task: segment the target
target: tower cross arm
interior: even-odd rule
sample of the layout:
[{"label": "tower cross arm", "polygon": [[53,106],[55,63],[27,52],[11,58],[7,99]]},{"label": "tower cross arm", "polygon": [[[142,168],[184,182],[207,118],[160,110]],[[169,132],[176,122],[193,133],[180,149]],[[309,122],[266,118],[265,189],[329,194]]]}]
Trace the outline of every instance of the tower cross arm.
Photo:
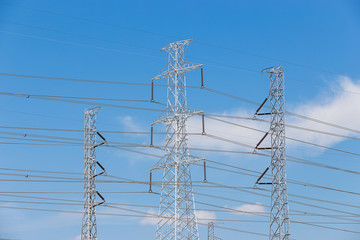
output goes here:
[{"label": "tower cross arm", "polygon": [[[151,80],[163,79],[161,78],[166,78],[175,74],[183,74],[187,72],[191,71],[195,69],[203,67],[203,64],[197,64],[189,62],[184,62],[184,63],[181,68],[177,69],[161,71]],[[170,64],[168,63],[163,69]]]},{"label": "tower cross arm", "polygon": [[179,165],[177,166],[184,165],[188,165],[193,164],[197,162],[203,161],[206,159],[204,158],[197,157],[189,155],[188,155],[191,159],[179,161],[177,162],[166,162],[161,164],[158,162],[150,171],[167,168],[171,168],[176,166],[174,165]]},{"label": "tower cross arm", "polygon": [[[166,123],[171,122],[173,121],[174,117],[178,116],[175,114],[172,116],[164,116],[165,111],[151,124],[153,125],[162,124]],[[186,108],[186,118],[189,118],[194,116],[203,114],[204,112],[205,111],[200,111],[188,108]]]}]

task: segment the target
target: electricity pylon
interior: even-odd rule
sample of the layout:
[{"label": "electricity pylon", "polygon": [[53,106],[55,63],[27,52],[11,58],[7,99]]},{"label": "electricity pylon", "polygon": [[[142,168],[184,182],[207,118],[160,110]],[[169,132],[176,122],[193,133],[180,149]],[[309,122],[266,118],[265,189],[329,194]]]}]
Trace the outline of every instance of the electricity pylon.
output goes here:
[{"label": "electricity pylon", "polygon": [[[101,134],[97,132],[96,127],[96,117],[100,107],[96,107],[85,111],[84,138],[85,142],[84,143],[84,206],[82,224],[82,229],[81,240],[97,240],[97,230],[95,208],[97,206],[104,203],[105,201],[101,194],[96,190],[95,178],[100,175],[104,174],[105,170],[100,163],[96,161],[96,147],[100,146],[106,142],[105,138],[101,136]],[[98,135],[105,141],[97,145],[96,144],[96,135]],[[96,164],[104,171],[102,173],[96,174]],[[99,203],[96,203],[96,194],[103,200]]]},{"label": "electricity pylon", "polygon": [[167,108],[153,124],[166,124],[166,135],[165,154],[151,170],[160,169],[164,169],[159,212],[159,217],[156,236],[156,240],[179,240],[183,239],[190,240],[198,240],[199,238],[191,176],[190,165],[195,162],[205,160],[190,155],[188,147],[187,120],[191,116],[201,113],[187,108],[186,91],[186,82],[185,73],[203,66],[200,64],[195,64],[184,61],[184,53],[192,40],[184,40],[171,43],[160,50],[168,52],[169,56],[168,63],[152,81],[163,78],[168,78],[167,97]]},{"label": "electricity pylon", "polygon": [[223,240],[220,238],[216,237],[215,232],[215,223],[213,222],[209,222],[208,225],[208,240]]},{"label": "electricity pylon", "polygon": [[214,222],[209,222],[208,225],[208,240],[214,240],[216,239],[215,235],[215,231]]},{"label": "electricity pylon", "polygon": [[284,103],[285,105],[284,86],[284,72],[281,66],[264,69],[263,72],[270,74],[270,92],[269,96],[271,105],[271,110],[270,114],[271,118],[270,130],[271,138],[271,160],[272,182],[271,200],[270,223],[270,240],[290,240],[290,223],[288,214],[289,210],[288,205],[287,187],[286,168],[285,130],[285,110]]}]

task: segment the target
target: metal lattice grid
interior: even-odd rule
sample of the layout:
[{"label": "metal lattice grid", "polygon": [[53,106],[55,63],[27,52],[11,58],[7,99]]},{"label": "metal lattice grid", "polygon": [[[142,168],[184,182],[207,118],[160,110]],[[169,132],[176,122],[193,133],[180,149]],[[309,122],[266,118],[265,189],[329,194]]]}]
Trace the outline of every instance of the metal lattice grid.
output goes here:
[{"label": "metal lattice grid", "polygon": [[209,222],[208,225],[208,240],[213,240],[217,239],[215,237],[215,231],[214,222]]},{"label": "metal lattice grid", "polygon": [[216,236],[215,233],[215,222],[211,221],[213,222],[209,222],[208,225],[208,240],[222,240],[222,239]]},{"label": "metal lattice grid", "polygon": [[270,74],[270,94],[269,94],[271,106],[271,122],[270,126],[271,142],[271,160],[272,182],[271,200],[270,223],[270,240],[286,240],[290,239],[290,223],[288,213],[289,213],[287,192],[286,161],[285,134],[285,110],[284,103],[285,105],[284,86],[284,72],[282,66],[278,66],[262,70],[265,72]]},{"label": "metal lattice grid", "polygon": [[85,111],[84,141],[84,206],[82,222],[82,229],[81,240],[97,240],[97,235],[96,214],[95,210],[96,204],[96,194],[97,196],[95,180],[96,172],[96,133],[97,135],[96,126],[96,117],[100,107],[96,107]]},{"label": "metal lattice grid", "polygon": [[159,211],[159,220],[157,226],[156,240],[178,240],[182,239],[191,240],[198,240],[199,236],[195,210],[194,195],[193,195],[190,165],[195,162],[204,160],[189,154],[188,145],[187,122],[188,118],[199,113],[191,109],[187,108],[186,91],[186,82],[185,73],[203,65],[190,63],[184,61],[184,54],[191,40],[185,40],[172,43],[161,49],[169,53],[169,60],[167,66],[167,70],[162,70],[153,80],[164,78],[168,78],[167,99],[167,108],[153,124],[166,124],[166,133],[165,156],[150,170],[163,169],[163,178]]}]

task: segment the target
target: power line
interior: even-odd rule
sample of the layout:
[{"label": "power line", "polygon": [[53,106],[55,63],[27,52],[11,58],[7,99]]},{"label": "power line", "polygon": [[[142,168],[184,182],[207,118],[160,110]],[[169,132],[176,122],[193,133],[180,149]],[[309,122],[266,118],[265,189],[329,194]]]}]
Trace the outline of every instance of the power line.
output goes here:
[{"label": "power line", "polygon": [[303,224],[316,227],[329,229],[333,230],[337,230],[346,232],[360,234],[360,232],[354,231],[343,229],[332,227],[326,226],[315,224],[303,222],[295,221],[293,221],[294,223]]},{"label": "power line", "polygon": [[[47,173],[58,174],[65,174],[78,175],[82,175],[82,173],[65,172],[53,171],[31,170],[22,169],[18,169],[0,168],[0,170],[5,171],[10,171],[33,172]],[[356,208],[360,208],[359,206],[353,205],[336,202],[323,199],[319,199],[302,196],[293,194],[289,194],[289,196],[294,196],[300,198],[317,201],[330,203],[338,205],[346,206]],[[206,161],[212,163],[247,171],[254,173],[255,174],[247,174],[245,175],[256,176],[261,173],[260,172],[242,168],[227,164],[221,163],[207,159]],[[333,188],[323,187],[325,186],[314,185],[310,183],[306,183],[293,180],[289,179],[289,183],[293,183],[298,184],[304,186],[304,185],[322,188],[331,189]],[[124,178],[120,178],[116,176],[108,175],[104,175],[104,177],[118,178],[124,180],[128,181],[130,183],[136,183],[138,182],[144,184],[148,184],[148,182],[138,181],[132,179]],[[19,176],[38,177],[53,178],[55,177],[47,176],[41,176],[25,174],[26,175],[18,174],[12,174],[0,173],[0,175],[10,175]],[[213,168],[218,170],[229,171],[225,169],[208,166],[209,168]],[[231,171],[231,172],[243,174],[245,174],[237,171]],[[57,177],[56,178],[64,179],[68,179],[70,178]],[[338,191],[340,191],[338,190],[344,191],[340,189],[332,189]],[[77,180],[83,180],[81,179],[74,179]],[[156,184],[156,181],[152,182]]]},{"label": "power line", "polygon": [[[340,192],[355,195],[360,195],[360,193],[351,191],[347,191],[342,189],[335,188],[319,185],[305,182],[289,179],[288,180],[289,183],[307,187],[311,187],[316,188],[328,190]],[[210,168],[223,171],[235,173],[245,175],[256,177],[258,177],[261,172],[257,172],[258,173],[259,174],[255,174],[245,173],[241,172],[227,169],[220,168],[218,167],[208,166],[206,167]],[[246,169],[230,165],[221,163],[214,161],[211,162],[213,163],[242,170],[255,173],[256,171]],[[266,176],[265,176],[265,178],[270,178]],[[266,189],[262,189],[260,190],[264,190]],[[291,194],[288,195],[291,196]]]},{"label": "power line", "polygon": [[26,169],[4,168],[0,168],[0,170],[5,171],[12,171],[29,172],[34,172],[45,173],[62,174],[79,175],[83,175],[83,173],[68,172],[56,171],[50,171],[40,170]]},{"label": "power line", "polygon": [[66,32],[54,29],[37,26],[27,24],[0,19],[0,21],[16,25],[35,29],[39,29],[41,30],[54,32],[67,35],[84,38],[89,39],[91,39],[105,42],[112,43],[120,44],[126,46],[140,48],[148,50],[156,51],[157,53],[159,52],[157,49],[133,44],[125,43],[120,41],[114,40],[105,39],[103,38],[93,37],[86,35],[75,33]]},{"label": "power line", "polygon": [[[0,126],[0,128],[17,129],[28,130],[51,131],[75,132],[83,132],[83,130],[71,129],[66,129],[44,128],[24,127],[18,126]],[[339,149],[312,143],[295,138],[287,137],[288,139],[319,147],[341,152],[357,156],[360,154]],[[123,131],[116,131],[102,130],[100,132],[107,133],[111,133],[134,134],[144,134],[148,135],[153,134],[157,135],[158,134],[163,135],[167,133],[159,132],[145,132]],[[252,154],[252,152],[247,152],[230,150],[212,149],[194,148],[190,148],[190,150],[205,151],[223,152],[232,153],[239,153]],[[261,132],[266,133],[264,131],[235,123],[211,117],[208,118],[230,124]],[[326,132],[321,132],[320,133],[346,138],[356,140],[360,140],[360,139]],[[319,132],[313,129],[302,128],[300,129],[307,131],[312,131]],[[187,133],[190,135],[204,135],[201,133]],[[292,125],[291,127],[296,128],[300,128],[296,126]],[[209,114],[205,114],[206,117]]]},{"label": "power line", "polygon": [[[74,205],[81,205],[82,201],[78,200],[61,199],[57,198],[53,198],[37,197],[20,195],[4,194],[0,194],[2,196],[21,198],[27,198],[34,199],[47,200],[54,201],[71,202],[76,204]],[[128,206],[146,208],[156,208],[156,206],[148,205],[137,204],[121,203],[107,203],[110,205]],[[39,202],[19,201],[15,201],[1,200],[1,202],[23,203],[36,204],[48,204],[61,205],[64,203],[54,202]],[[232,208],[224,208],[225,209],[230,209],[228,210],[224,210],[204,209],[200,209],[198,210],[210,211],[214,211],[226,213],[231,213],[236,212],[247,213],[249,212],[242,211]],[[200,195],[214,197],[221,199],[239,202],[251,204],[254,204],[251,202],[242,201],[226,198],[220,197],[212,195],[197,193],[197,195]],[[268,222],[266,221],[254,221],[246,220],[230,219],[232,220],[227,219],[223,219],[219,221],[225,221],[248,222]],[[332,222],[326,222],[322,224],[344,224],[346,223]],[[360,224],[360,222],[346,222],[349,224]],[[224,207],[219,206],[215,206],[218,208],[222,208]],[[315,223],[323,223],[321,222],[312,222]],[[203,204],[200,201],[199,204]],[[65,205],[69,205],[71,204],[67,204]]]},{"label": "power line", "polygon": [[[57,98],[60,96],[50,96],[50,98]],[[229,188],[233,188],[235,187],[229,186],[225,186],[224,184],[224,187]],[[35,96],[42,96],[40,95],[32,95]],[[94,100],[100,100],[98,99],[91,99]],[[218,150],[214,150],[212,151],[216,151]],[[155,156],[157,155],[152,155]],[[90,100],[89,98],[88,100]],[[102,100],[104,100],[103,98]],[[107,100],[109,100],[108,98]],[[118,182],[120,182],[119,180]],[[211,182],[210,184],[212,184]]]},{"label": "power line", "polygon": [[[127,208],[120,208],[112,206],[104,205],[102,206],[107,207],[109,207],[122,210],[128,211],[141,213],[142,215],[123,214],[115,213],[106,213],[100,212],[96,213],[99,215],[116,216],[129,217],[133,217],[148,218],[148,217],[152,218],[156,218],[160,217],[154,214],[151,214],[144,212],[126,209]],[[0,208],[12,209],[25,210],[36,211],[55,212],[69,213],[82,214],[82,212],[78,211],[60,210],[48,209],[30,208],[20,207],[4,206],[0,206]],[[249,234],[259,235],[263,235],[267,236],[268,235],[257,233],[258,232],[243,231],[239,229],[234,230],[240,232],[241,232]],[[212,220],[210,219],[198,219],[201,220]],[[229,228],[225,230],[231,230],[232,232],[232,229]]]},{"label": "power line", "polygon": [[[314,166],[326,168],[338,171],[340,171],[353,174],[360,175],[360,172],[347,169],[340,168],[324,164],[317,163],[312,161],[297,157],[292,157],[294,156],[287,155],[287,160],[290,161]],[[238,145],[249,148],[254,149],[254,146],[236,141],[217,136],[213,135],[206,134],[205,136],[219,140],[225,142],[231,143],[237,145]],[[270,156],[269,154],[265,154],[263,153],[260,155],[265,156]]]},{"label": "power line", "polygon": [[[201,202],[197,202],[197,203],[202,204],[209,205],[207,206],[212,206],[220,208],[222,208],[233,211],[240,211],[236,209],[225,208],[220,206],[214,205],[209,204]],[[217,197],[216,195],[216,198],[220,198],[222,199],[235,201],[239,202],[238,200],[228,199],[230,198]],[[211,197],[215,197],[215,196],[207,194],[203,194],[197,193],[200,195]],[[48,199],[50,199],[50,198],[33,197],[28,197],[30,198]],[[345,213],[350,214],[349,212],[339,211],[340,210],[335,210],[335,211]],[[334,210],[335,209],[324,208],[322,209],[330,210],[334,211]],[[0,195],[2,195],[13,196],[15,195],[1,194]],[[51,199],[52,200],[65,200],[63,199]],[[319,208],[318,207],[318,206],[311,205],[311,206]],[[29,196],[19,196],[22,197],[27,197]],[[354,216],[358,216],[359,215],[353,214]],[[123,205],[125,204],[121,204],[119,205]],[[307,214],[309,214],[308,211]],[[16,194],[15,196],[17,197]],[[73,200],[68,200],[71,201]],[[67,201],[66,199],[65,201]],[[243,202],[242,200],[241,202]],[[125,205],[127,205],[126,203]],[[309,205],[308,203],[307,205]],[[242,212],[241,210],[240,212]]]},{"label": "power line", "polygon": [[[307,183],[295,181],[289,179],[289,183],[296,183],[300,185],[310,186],[315,187],[319,187],[324,189],[331,190],[340,191],[344,193],[356,194],[357,195],[358,193],[333,188],[320,186],[318,185]],[[114,146],[110,146],[108,147],[113,147],[126,151],[128,151],[149,156],[159,158],[161,158],[161,156],[134,150],[123,148],[125,147]],[[339,168],[332,167],[327,165],[320,165],[320,166],[328,168],[335,170],[343,171],[351,173],[360,174],[360,173],[359,173],[355,171],[347,170]],[[305,162],[305,163],[313,165],[319,165],[312,162]],[[236,141],[228,140],[232,143],[238,144],[237,143]],[[222,140],[227,141],[227,139],[219,138],[215,137],[218,139]],[[295,161],[301,161],[299,160],[305,161],[307,161],[303,159],[298,159]],[[262,154],[263,156],[267,156],[268,155]],[[291,160],[291,158],[288,159]]]},{"label": "power line", "polygon": [[360,138],[349,136],[339,134],[328,132],[308,128],[296,126],[296,125],[285,124],[286,127],[292,128],[305,131],[308,131],[321,134],[333,136],[348,139],[360,141]]},{"label": "power line", "polygon": [[55,146],[66,147],[64,146],[69,147],[75,147],[73,146],[77,147],[81,145],[71,144],[61,144],[55,143],[51,144],[43,143],[34,143],[18,142],[0,142],[0,144],[7,145],[21,145],[38,146]]},{"label": "power line", "polygon": [[21,136],[25,138],[23,139],[27,139],[29,137],[41,138],[52,139],[63,140],[67,140],[77,142],[83,142],[83,140],[81,139],[75,138],[63,137],[59,136],[43,135],[24,133],[14,132],[0,131],[0,134],[9,135]]},{"label": "power line", "polygon": [[[314,213],[307,211],[305,212],[293,209],[291,215],[298,215],[293,213],[295,212],[298,213],[299,216],[319,216],[338,219],[345,220],[349,220],[341,217],[353,217],[353,216],[346,214],[348,215],[343,215],[339,216],[339,215],[320,214]],[[197,192],[196,193],[197,195],[211,198],[229,201],[238,203],[251,204],[255,204],[252,202],[250,202],[232,198],[221,196],[214,195]],[[268,205],[262,205],[265,207],[271,207]],[[359,221],[355,220],[353,220],[357,222]],[[291,195],[290,193],[289,196]]]},{"label": "power line", "polygon": [[[51,80],[65,81],[78,82],[94,83],[109,84],[127,85],[142,86],[150,86],[153,84],[149,83],[145,83],[127,82],[111,81],[105,80],[107,81],[97,80],[86,79],[72,78],[67,78],[59,77],[47,76],[31,75],[21,74],[3,73],[4,72],[0,73],[0,76],[6,76],[22,78],[42,79]],[[155,86],[160,86],[165,87],[168,85],[163,85],[155,84]]]},{"label": "power line", "polygon": [[[82,143],[80,142],[76,143],[78,142],[70,142],[60,141],[46,140],[46,142],[47,143],[41,143],[41,145],[45,145],[44,144],[48,145],[49,141],[50,143],[54,143],[58,144],[57,143],[70,145],[77,146],[82,145]],[[44,142],[45,140],[41,139],[32,139],[24,137],[24,138],[7,137],[2,137],[0,136],[1,139],[8,139],[24,141],[29,141],[40,142]]]},{"label": "power line", "polygon": [[[308,128],[285,123],[286,128],[287,127],[305,131],[307,131],[322,134],[332,136],[348,139],[360,141],[360,138],[344,135],[330,132],[326,131],[322,131],[315,129]],[[270,121],[268,120],[250,117],[233,116],[229,115],[209,114],[203,114],[206,116],[222,118],[229,118],[234,119],[247,120],[260,122],[264,122],[269,123]]]},{"label": "power line", "polygon": [[[5,200],[0,200],[0,202],[6,203],[10,203],[31,204],[55,205],[72,206],[80,206],[82,205],[81,201],[71,201],[71,203],[67,203],[71,200],[66,200],[69,201],[65,203],[61,202],[48,202],[40,201],[42,202],[25,201]],[[111,205],[118,206],[127,206],[131,207],[148,208],[154,208],[157,206],[149,205],[134,204],[120,203],[107,203],[106,206],[113,206]],[[265,223],[268,221],[250,220],[230,219],[217,219],[217,221],[224,221],[241,222],[245,222],[254,223],[258,222]],[[231,212],[238,212],[236,211],[237,210],[232,211],[216,210],[210,209],[201,209],[204,211],[213,211],[225,213]],[[203,218],[198,218],[198,220],[207,220],[209,219]],[[357,223],[349,222],[355,224]],[[241,211],[237,211],[239,212],[243,212]]]},{"label": "power line", "polygon": [[100,98],[88,97],[68,96],[50,95],[46,95],[26,94],[21,94],[5,92],[0,92],[0,94],[4,95],[8,95],[19,96],[29,98],[57,98],[72,99],[89,100],[108,101],[115,101],[134,102],[138,102],[153,103],[163,105],[162,103],[149,100],[145,100],[129,99],[108,98]]},{"label": "power line", "polygon": [[[331,150],[339,152],[356,156],[360,156],[360,154],[340,149],[330,147],[305,141],[298,139],[290,137],[286,137],[287,139],[299,142],[306,144]],[[225,123],[233,125],[252,130],[263,133],[266,133],[266,131],[261,130],[243,125],[227,121],[212,117],[208,117],[208,118]],[[237,153],[244,153],[244,152],[233,151],[229,150],[221,150],[201,149],[197,149],[195,148],[191,150],[206,151],[210,151],[225,152],[232,153],[230,152]],[[71,140],[75,140],[75,139],[70,138],[54,137],[45,136],[49,138],[54,138]],[[215,138],[219,140],[225,141],[225,139],[211,135],[208,134],[209,137]],[[23,135],[18,133],[0,132],[1,133],[5,133],[19,135]],[[43,135],[33,135],[31,136],[43,137]],[[196,133],[189,133],[191,134],[202,135],[204,134]],[[242,146],[251,147],[250,145],[244,144]],[[81,141],[83,140],[77,139],[76,140],[76,141]],[[250,152],[245,152],[248,154],[250,154]],[[231,143],[235,143],[232,140]],[[1,126],[0,126],[1,129],[3,127]],[[65,130],[60,130],[63,131],[67,131]],[[10,128],[12,127],[7,127]],[[31,128],[34,129],[36,128]],[[161,133],[156,133],[159,134]],[[28,134],[23,134],[26,135]]]},{"label": "power line", "polygon": [[16,32],[4,31],[0,30],[1,33],[3,33],[11,35],[18,36],[35,39],[39,40],[43,40],[53,42],[65,44],[74,46],[90,48],[100,50],[109,51],[124,54],[136,55],[138,56],[156,58],[160,58],[160,57],[152,55],[133,52],[116,49],[92,45],[81,43],[79,43],[68,41],[59,40],[50,38],[42,37],[34,35],[18,33]]},{"label": "power line", "polygon": [[154,32],[141,29],[134,28],[122,25],[104,22],[103,21],[99,21],[92,19],[85,18],[77,16],[73,16],[65,14],[55,12],[41,9],[32,8],[19,5],[11,3],[2,2],[2,3],[7,5],[25,9],[32,11],[39,12],[47,14],[59,16],[82,21],[94,23],[102,25],[114,27],[119,28],[123,28],[135,31],[159,35],[159,36],[166,37],[177,38],[176,36],[172,36],[167,34],[157,33]]},{"label": "power line", "polygon": [[[359,214],[357,214],[350,212],[343,211],[332,208],[328,208],[317,205],[311,204],[306,203],[292,200],[291,203],[296,203],[301,205],[310,206],[312,207],[321,209],[331,211],[343,213],[356,216],[360,216]],[[234,187],[226,185],[216,184],[218,183],[213,183],[209,182],[209,184],[213,184],[218,186],[219,187],[227,188],[235,190],[240,190],[241,188]],[[263,191],[270,192],[270,190],[262,189],[257,189]]]},{"label": "power line", "polygon": [[[314,146],[326,149],[335,151],[360,157],[360,154],[340,149],[322,145],[310,142],[295,138],[291,137],[284,137],[287,139],[305,144]],[[208,117],[207,115],[207,118],[215,120],[221,122],[244,128],[259,132],[263,133],[267,133],[266,131],[251,127],[236,123],[212,117]]]},{"label": "power line", "polygon": [[[356,133],[360,133],[360,131],[350,128],[346,127],[336,124],[324,121],[306,116],[299,114],[287,111],[285,111],[287,114],[301,118],[315,122],[333,127],[348,131]],[[203,89],[207,91],[215,93],[221,95],[237,100],[248,103],[250,104],[259,106],[261,104],[260,103],[237,96],[224,92],[210,88],[205,87],[201,89]],[[264,107],[270,108],[269,107],[269,106],[264,105]]]},{"label": "power line", "polygon": [[[0,76],[6,76],[20,78],[40,79],[51,80],[63,81],[78,82],[89,83],[108,84],[123,85],[144,86],[148,86],[153,87],[151,86],[160,87],[168,87],[168,85],[166,84],[158,84],[154,83],[154,84],[150,83],[132,82],[117,81],[101,80],[86,79],[76,78],[69,78],[50,76],[34,75],[24,74],[20,74],[8,73],[0,72]],[[200,89],[203,87],[199,86],[186,86],[186,88],[196,89]],[[150,101],[153,102],[155,101]]]},{"label": "power line", "polygon": [[[82,82],[103,83],[116,84],[139,85],[147,86],[151,86],[151,84],[141,83],[122,82],[110,81],[89,80],[85,79],[66,78],[52,77],[41,76],[29,75],[16,74],[4,73],[0,73],[0,77],[1,76],[23,77],[28,78],[49,79],[54,80],[77,81]],[[331,123],[317,119],[286,111],[286,113],[291,115],[312,121],[333,127],[357,133],[360,133],[360,131],[339,125]],[[207,91],[228,97],[255,105],[260,105],[257,102],[240,97],[227,93],[217,90],[211,88],[203,87],[205,88],[201,88]],[[160,86],[165,87],[168,85],[163,85],[155,84],[155,86]],[[195,87],[187,86],[187,88],[199,88],[201,87]],[[89,104],[88,102],[84,102],[84,104]],[[24,94],[25,96],[29,94]],[[313,130],[311,131],[315,131],[317,130]],[[92,103],[95,104],[97,103]]]},{"label": "power line", "polygon": [[[76,192],[54,191],[14,191],[1,191],[0,194],[83,194],[83,192]],[[101,193],[108,194],[151,194],[158,195],[158,193],[154,192],[150,193],[147,191],[115,191],[109,192],[103,192]]]},{"label": "power line", "polygon": [[[4,4],[11,6],[28,10],[67,18],[76,20],[98,24],[113,27],[125,29],[133,31],[145,33],[173,39],[176,38],[180,38],[173,35],[141,29],[102,21],[70,15],[60,13],[41,9],[32,8],[11,3],[1,2]],[[234,52],[249,56],[280,62],[286,63],[295,66],[309,69],[336,75],[341,75],[340,73],[321,68],[299,63],[277,58],[265,56],[260,54],[245,51],[222,46],[216,44],[210,43],[203,41],[196,41],[200,44],[232,52]],[[133,47],[147,49],[156,51],[154,49],[137,45],[99,38],[96,38],[78,34],[70,33],[42,27],[34,26],[28,24],[24,24],[7,21],[13,24],[50,31],[57,32],[63,34],[71,35],[79,37],[91,38],[97,40],[109,42],[116,43]]]},{"label": "power line", "polygon": [[[25,210],[35,211],[56,212],[69,213],[82,214],[82,212],[78,211],[61,210],[49,209],[29,208],[22,207],[4,206],[0,206],[0,208],[10,209]],[[129,217],[133,217],[138,218],[138,217],[142,218],[151,217],[155,217],[153,216],[149,216],[149,213],[143,213],[143,215],[122,214],[118,213],[107,213],[99,212],[96,214],[101,215],[114,216]],[[360,232],[352,231],[344,229],[338,228],[328,227],[320,225],[295,221],[293,222],[301,224],[306,224],[311,226],[318,227],[322,228],[323,227],[334,230],[343,231],[359,234],[360,234]],[[239,229],[230,228],[224,227],[220,227],[226,230],[241,232],[251,234],[255,233],[257,235],[266,236],[268,235],[255,232],[243,231]]]},{"label": "power line", "polygon": [[7,109],[0,109],[0,111],[14,113],[27,115],[40,117],[56,119],[70,121],[75,122],[79,122],[79,120],[78,119],[68,118],[61,117],[52,115],[43,114],[33,113],[18,111]]},{"label": "power line", "polygon": [[126,106],[114,104],[105,103],[93,102],[84,101],[69,99],[58,98],[52,97],[37,97],[36,95],[20,94],[14,93],[10,93],[0,92],[0,94],[17,97],[30,98],[27,96],[32,96],[32,98],[37,98],[35,99],[54,101],[65,102],[72,103],[83,104],[98,105],[110,107],[121,108],[130,109],[148,111],[161,112],[164,110],[158,109],[148,108],[142,107]]},{"label": "power line", "polygon": [[360,175],[360,172],[358,171],[351,170],[349,169],[345,169],[328,165],[319,163],[312,161],[297,157],[295,157],[288,155],[287,161],[288,160],[292,162],[298,163],[315,166],[318,167],[325,168],[333,170],[340,171],[357,175]]}]

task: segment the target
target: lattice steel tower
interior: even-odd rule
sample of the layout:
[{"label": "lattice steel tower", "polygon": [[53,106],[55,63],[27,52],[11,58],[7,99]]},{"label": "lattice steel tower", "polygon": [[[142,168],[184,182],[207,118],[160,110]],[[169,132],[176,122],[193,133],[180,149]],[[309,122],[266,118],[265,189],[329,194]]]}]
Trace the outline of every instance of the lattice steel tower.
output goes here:
[{"label": "lattice steel tower", "polygon": [[208,240],[216,240],[215,233],[215,225],[214,227],[215,223],[213,222],[209,222],[208,225]]},{"label": "lattice steel tower", "polygon": [[[96,136],[100,134],[96,131],[96,117],[100,107],[96,107],[85,111],[84,138],[85,142],[84,143],[84,206],[82,223],[82,227],[81,240],[97,240],[97,227],[96,222],[95,207],[103,203],[104,203],[104,199],[96,190],[95,177],[104,173],[96,174],[96,167],[97,163],[105,172],[105,170],[96,160],[96,147],[103,144],[104,142],[100,144],[96,145]],[[103,200],[103,202],[96,203],[96,194]]]},{"label": "lattice steel tower", "polygon": [[270,240],[286,240],[290,239],[290,223],[288,214],[289,210],[288,205],[286,169],[285,129],[285,110],[284,106],[285,102],[284,89],[284,72],[282,66],[278,66],[265,69],[262,71],[270,74],[270,92],[269,96],[271,105],[271,122],[270,126],[271,142],[271,160],[272,182],[271,200],[270,223]]},{"label": "lattice steel tower", "polygon": [[208,225],[208,240],[223,240],[220,238],[216,237],[215,232],[215,222],[209,222]]},{"label": "lattice steel tower", "polygon": [[184,54],[191,40],[184,40],[172,43],[161,49],[169,54],[168,64],[163,69],[167,66],[167,70],[162,70],[153,80],[164,78],[168,78],[167,99],[167,108],[152,125],[161,123],[166,125],[166,133],[165,156],[150,170],[160,169],[164,170],[158,221],[156,237],[157,240],[199,240],[198,228],[195,211],[195,207],[190,168],[190,164],[202,160],[189,154],[188,145],[187,122],[188,118],[199,113],[187,108],[186,91],[186,84],[185,73],[203,65],[190,63],[184,61]]}]

